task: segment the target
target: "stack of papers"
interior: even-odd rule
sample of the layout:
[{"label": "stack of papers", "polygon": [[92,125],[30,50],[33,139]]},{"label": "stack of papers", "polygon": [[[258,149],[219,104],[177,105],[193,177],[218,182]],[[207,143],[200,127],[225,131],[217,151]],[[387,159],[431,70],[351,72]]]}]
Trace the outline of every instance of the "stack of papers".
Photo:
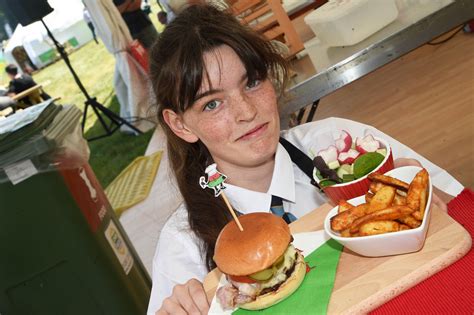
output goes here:
[{"label": "stack of papers", "polygon": [[57,147],[61,144],[65,137],[75,129],[81,116],[81,111],[75,106],[64,106],[54,104],[50,100],[40,104],[29,108],[23,111],[10,116],[6,119],[0,121],[0,168],[4,168],[10,165],[23,160],[42,161],[48,160],[49,153],[54,152]]}]

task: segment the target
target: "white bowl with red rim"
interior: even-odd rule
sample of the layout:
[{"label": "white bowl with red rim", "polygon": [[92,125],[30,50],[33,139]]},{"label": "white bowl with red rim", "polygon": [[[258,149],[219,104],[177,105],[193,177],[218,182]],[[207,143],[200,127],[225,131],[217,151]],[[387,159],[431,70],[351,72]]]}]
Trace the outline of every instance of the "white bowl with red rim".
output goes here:
[{"label": "white bowl with red rim", "polygon": [[[363,256],[374,257],[402,254],[419,251],[423,247],[427,232],[430,220],[430,208],[432,197],[432,182],[430,177],[428,187],[429,191],[423,221],[419,227],[412,229],[382,234],[368,236],[348,237],[343,237],[337,232],[331,229],[330,219],[338,213],[338,208],[337,206],[330,210],[325,219],[324,224],[324,230],[327,235],[354,252]],[[416,175],[422,168],[415,166],[406,166],[391,170],[385,174],[406,182],[410,183]],[[365,203],[365,196],[360,196],[347,201],[355,206]]]},{"label": "white bowl with red rim", "polygon": [[[364,176],[352,181],[333,185],[324,187],[322,189],[327,196],[333,203],[337,204],[341,200],[348,200],[355,197],[363,195],[367,192],[370,184],[367,174]],[[386,149],[385,157],[379,165],[373,170],[369,173],[375,172],[384,173],[394,169],[394,165],[393,154],[390,146],[388,142],[383,139],[376,137],[373,138],[379,142],[382,148]],[[316,175],[316,169],[314,169],[313,176],[315,182],[319,184],[320,180]]]}]

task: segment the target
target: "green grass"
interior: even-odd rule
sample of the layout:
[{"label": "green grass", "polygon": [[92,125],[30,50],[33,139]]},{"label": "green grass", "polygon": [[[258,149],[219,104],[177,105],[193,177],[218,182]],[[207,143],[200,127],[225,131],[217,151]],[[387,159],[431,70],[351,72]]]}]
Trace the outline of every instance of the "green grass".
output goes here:
[{"label": "green grass", "polygon": [[0,60],[0,86],[3,87],[7,87],[9,83],[9,78],[8,78],[6,73],[4,70],[6,66],[5,62],[4,60]]},{"label": "green grass", "polygon": [[[120,107],[113,88],[113,77],[115,66],[115,60],[102,43],[98,44],[92,41],[69,55],[70,62],[89,94],[94,97],[102,104],[118,114]],[[127,135],[117,131],[111,136],[89,142],[90,152],[90,163],[103,187],[107,187],[110,182],[136,157],[143,155],[153,132],[153,130],[138,136]],[[85,98],[75,82],[64,61],[60,60],[36,72],[33,76],[36,82],[43,85],[45,91],[53,97],[61,97],[60,104],[73,104],[83,110]],[[103,129],[93,111],[89,109],[85,129],[85,137],[89,138],[103,133]],[[157,21],[156,15],[159,9],[156,3],[151,3],[153,12],[149,15],[160,33],[164,27]]]},{"label": "green grass", "polygon": [[[125,134],[118,131],[110,136],[99,139],[89,142],[91,154],[90,164],[104,188],[132,161],[138,156],[143,155],[150,139],[153,133],[153,129],[146,133],[138,136]],[[90,127],[85,134],[85,138],[89,138],[100,135],[105,132],[97,119],[93,126]],[[119,104],[115,95],[111,100],[108,107],[115,112],[119,112]]]}]

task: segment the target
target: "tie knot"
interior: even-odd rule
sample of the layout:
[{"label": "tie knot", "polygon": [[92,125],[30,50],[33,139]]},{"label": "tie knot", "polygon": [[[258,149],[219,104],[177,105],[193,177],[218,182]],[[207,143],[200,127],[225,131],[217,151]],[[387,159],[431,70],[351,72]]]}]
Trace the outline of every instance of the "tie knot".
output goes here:
[{"label": "tie knot", "polygon": [[285,222],[289,224],[297,219],[294,215],[290,213],[285,211],[283,207],[283,202],[282,198],[278,197],[279,196],[272,195],[271,205],[270,207],[270,211],[274,214],[281,217],[285,220]]}]

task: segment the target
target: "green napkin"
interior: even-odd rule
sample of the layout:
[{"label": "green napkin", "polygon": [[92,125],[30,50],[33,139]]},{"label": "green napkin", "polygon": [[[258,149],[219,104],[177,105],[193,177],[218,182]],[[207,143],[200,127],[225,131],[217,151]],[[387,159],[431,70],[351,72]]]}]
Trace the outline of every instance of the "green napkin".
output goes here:
[{"label": "green napkin", "polygon": [[326,314],[327,308],[334,284],[335,276],[338,263],[343,246],[331,239],[330,239],[305,258],[308,265],[312,268],[310,272],[306,274],[304,281],[301,285],[291,296],[279,303],[269,308],[259,311],[251,311],[240,309],[236,310],[232,315],[254,314],[257,312],[260,314],[282,314],[286,315],[291,314]]}]

